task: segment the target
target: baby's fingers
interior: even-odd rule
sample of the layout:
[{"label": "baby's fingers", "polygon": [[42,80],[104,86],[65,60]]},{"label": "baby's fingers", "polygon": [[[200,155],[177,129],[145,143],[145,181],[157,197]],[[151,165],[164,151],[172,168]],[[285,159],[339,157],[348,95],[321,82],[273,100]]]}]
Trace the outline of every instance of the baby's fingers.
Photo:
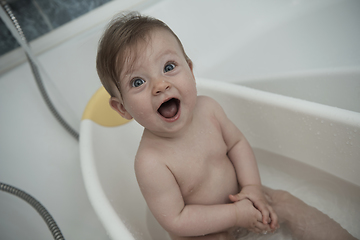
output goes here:
[{"label": "baby's fingers", "polygon": [[272,230],[274,230],[278,228],[279,228],[278,217],[274,210],[273,210],[271,206],[269,206],[270,216],[271,220],[270,218],[271,221],[270,226]]},{"label": "baby's fingers", "polygon": [[263,233],[267,232],[266,233],[271,231],[271,229],[268,224],[263,224],[263,223],[259,221],[255,224],[254,228],[250,229],[250,231],[252,231],[256,233]]},{"label": "baby's fingers", "polygon": [[239,193],[235,195],[229,195],[229,199],[233,202],[241,201],[242,200],[247,198],[244,194],[240,193]]},{"label": "baby's fingers", "polygon": [[270,216],[271,212],[269,208],[272,208],[263,202],[261,201],[257,201],[255,207],[261,212],[262,216],[262,222],[265,224],[267,224],[271,222]]},{"label": "baby's fingers", "polygon": [[265,208],[262,212],[261,210],[262,214],[262,223],[265,224],[269,224],[271,221],[271,219],[269,215],[270,214],[268,210],[266,209]]},{"label": "baby's fingers", "polygon": [[266,231],[270,231],[271,230],[269,225],[270,224],[261,222],[263,221],[263,217],[260,211],[257,211],[257,220],[255,224],[254,229],[256,233],[261,233]]}]

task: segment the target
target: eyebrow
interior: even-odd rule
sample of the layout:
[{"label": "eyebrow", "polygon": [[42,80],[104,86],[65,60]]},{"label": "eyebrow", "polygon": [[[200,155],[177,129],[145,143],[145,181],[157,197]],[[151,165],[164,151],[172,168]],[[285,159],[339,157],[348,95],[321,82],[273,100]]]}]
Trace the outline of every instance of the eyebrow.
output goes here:
[{"label": "eyebrow", "polygon": [[[129,60],[129,57],[127,57],[124,62],[123,65],[123,70],[125,70],[127,71],[122,71],[121,75],[120,76],[122,75],[124,77],[128,75],[133,73],[133,71],[134,67],[133,67],[136,62],[136,59],[132,60]],[[130,64],[130,67],[128,67],[125,69],[125,65],[127,65]]]},{"label": "eyebrow", "polygon": [[[163,52],[162,52],[156,56],[155,60],[158,60],[165,56],[170,55],[177,55],[177,52],[171,49],[169,49],[167,50]],[[133,72],[134,67],[132,67],[136,64],[137,58],[133,60],[131,64],[131,67],[126,69],[126,71],[124,73],[123,77],[128,76],[126,75],[131,75],[134,71]],[[127,61],[126,59],[125,61]]]},{"label": "eyebrow", "polygon": [[177,52],[171,49],[166,50],[165,52],[163,52],[157,56],[157,59],[159,59],[164,56],[167,55],[172,55],[170,54],[175,55],[177,55]]}]

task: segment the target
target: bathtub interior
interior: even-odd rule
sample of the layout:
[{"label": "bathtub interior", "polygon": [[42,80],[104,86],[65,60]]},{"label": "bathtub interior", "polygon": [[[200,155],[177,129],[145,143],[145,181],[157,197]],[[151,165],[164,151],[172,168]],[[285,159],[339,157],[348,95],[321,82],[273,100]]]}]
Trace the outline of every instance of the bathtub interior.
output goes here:
[{"label": "bathtub interior", "polygon": [[[321,69],[341,69],[360,66],[358,18],[359,0],[339,0],[297,1],[276,0],[269,3],[262,1],[228,1],[185,0],[180,2],[175,0],[153,1],[121,1],[111,2],[97,11],[67,25],[31,43],[48,78],[45,83],[53,100],[74,129],[80,130],[81,115],[91,96],[101,86],[94,68],[97,44],[106,22],[114,13],[123,9],[138,9],[142,12],[164,20],[178,35],[195,65],[195,75],[220,81],[237,82],[252,79],[271,79],[284,73],[293,78],[293,73],[301,73]],[[46,206],[58,223],[65,236],[71,236],[77,239],[108,239],[106,226],[113,223],[98,221],[99,209],[95,209],[97,216],[93,213],[81,174],[78,143],[61,128],[48,111],[37,90],[28,64],[24,63],[10,70],[0,72],[0,113],[0,127],[0,180],[25,190],[37,198]],[[307,108],[313,113],[296,119],[296,126],[303,126],[298,132],[300,139],[317,139],[315,144],[288,148],[288,141],[281,141],[277,138],[261,138],[261,134],[254,135],[250,129],[245,129],[252,142],[269,144],[267,149],[256,147],[262,151],[282,151],[280,155],[293,159],[298,159],[293,155],[300,154],[310,164],[315,163],[316,167],[326,166],[325,170],[358,185],[356,178],[358,170],[353,160],[354,148],[359,147],[357,125],[352,122],[357,118],[350,114],[345,119],[338,119],[344,115],[335,109],[333,115],[321,112],[317,116],[317,104],[308,104]],[[0,236],[20,238],[48,239],[48,231],[33,231],[33,229],[47,229],[36,215],[25,203],[20,207],[14,205],[16,200],[1,193],[1,215],[6,217],[0,219]],[[128,206],[119,204],[123,199],[111,197],[117,190],[120,176],[111,175],[114,181],[105,182],[116,185],[105,186],[102,180],[97,182],[101,187],[107,187],[106,194],[111,194],[106,198],[114,205],[125,209],[115,211],[127,211]],[[0,58],[0,66],[19,64],[18,58],[24,59],[23,53],[18,50],[15,59]],[[145,220],[151,218],[139,193],[134,192],[135,198]],[[330,144],[330,151],[324,149],[318,162],[307,157],[318,153],[321,144]],[[338,165],[334,159],[327,160],[326,154],[344,159],[344,168],[336,169]],[[280,122],[298,115],[294,112],[283,119],[273,116]],[[109,170],[97,163],[102,170],[102,179]],[[273,115],[270,107],[263,120]],[[259,129],[264,130],[274,126],[265,124]],[[274,127],[271,134],[278,134],[279,129]],[[301,152],[301,147],[309,147],[309,151]],[[248,119],[262,124],[258,118]],[[19,230],[13,225],[27,226]],[[144,227],[154,222],[141,223]],[[285,99],[290,104],[295,99]],[[322,126],[332,126],[332,131]],[[128,203],[134,201],[129,195]],[[137,224],[130,224],[135,230]],[[261,103],[257,109],[261,113]],[[133,133],[126,132],[127,137]],[[314,131],[319,128],[325,131]],[[128,209],[128,215],[133,216]]]},{"label": "bathtub interior", "polygon": [[339,69],[335,70],[331,69],[311,71],[298,73],[286,74],[268,77],[247,79],[243,79],[239,82],[235,83],[245,86],[282,95],[322,104],[360,113],[360,68],[349,68],[347,69]]},{"label": "bathtub interior", "polygon": [[[205,79],[197,79],[198,93],[213,97],[221,104],[229,117],[243,132],[254,149],[260,169],[263,184],[274,188],[287,190],[301,199],[324,212],[337,221],[351,233],[358,237],[360,233],[357,227],[360,223],[357,213],[360,209],[360,179],[357,173],[360,169],[360,151],[357,147],[360,143],[360,115],[352,112],[310,103],[237,85]],[[138,187],[133,167],[133,162],[142,132],[142,127],[134,121],[115,127],[105,127],[88,119],[82,120],[80,146],[82,167],[86,187],[92,204],[112,239],[123,239],[126,233],[129,239],[168,239],[166,232],[161,228],[149,211]],[[351,136],[351,144],[345,144],[349,136]],[[339,117],[333,117],[334,110]],[[89,184],[94,181],[100,184]]]}]

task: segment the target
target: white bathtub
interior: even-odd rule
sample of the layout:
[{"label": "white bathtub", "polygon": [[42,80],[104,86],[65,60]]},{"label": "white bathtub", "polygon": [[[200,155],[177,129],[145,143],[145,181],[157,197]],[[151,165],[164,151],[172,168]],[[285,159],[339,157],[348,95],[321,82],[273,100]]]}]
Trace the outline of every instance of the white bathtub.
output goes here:
[{"label": "white bathtub", "polygon": [[[348,111],[252,89],[234,84],[202,79],[197,82],[199,93],[211,96],[220,102],[228,115],[244,133],[254,148],[257,156],[262,177],[263,184],[275,188],[285,189],[328,214],[354,235],[359,237],[360,211],[360,147],[360,113]],[[91,203],[112,239],[168,239],[166,234],[152,217],[138,188],[133,168],[133,161],[143,128],[133,121],[120,126],[103,126],[91,119],[98,115],[107,116],[103,111],[107,104],[107,96],[98,99],[97,94],[94,101],[101,102],[101,114],[90,104],[93,117],[87,117],[82,121],[80,142],[81,162],[85,184]],[[321,172],[307,166],[322,170]]]},{"label": "white bathtub", "polygon": [[[194,61],[199,93],[211,96],[221,103],[228,115],[244,133],[255,150],[263,182],[267,186],[288,190],[293,194],[332,217],[356,237],[360,238],[360,132],[360,89],[360,27],[360,2],[355,0],[291,1],[279,0],[269,1],[192,1],[186,0],[181,2],[168,0],[160,2],[141,11],[164,20],[180,38],[189,56]],[[167,235],[152,217],[138,188],[133,169],[133,160],[141,134],[142,128],[134,121],[121,126],[104,127],[88,118],[82,120],[80,142],[81,162],[85,185],[92,205],[112,239],[168,239]]]}]

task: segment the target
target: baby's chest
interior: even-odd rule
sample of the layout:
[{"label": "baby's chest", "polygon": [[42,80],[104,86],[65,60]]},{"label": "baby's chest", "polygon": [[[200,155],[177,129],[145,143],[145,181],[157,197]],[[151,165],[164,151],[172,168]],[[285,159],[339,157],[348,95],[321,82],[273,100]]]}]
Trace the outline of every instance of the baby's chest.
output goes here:
[{"label": "baby's chest", "polygon": [[210,127],[201,129],[196,132],[194,132],[192,136],[183,141],[182,143],[178,144],[173,147],[173,159],[171,165],[179,170],[178,176],[182,173],[191,172],[199,173],[195,175],[200,175],[200,173],[206,173],[210,168],[215,166],[223,161],[226,156],[227,159],[227,147],[222,137],[222,133],[214,127]]},{"label": "baby's chest", "polygon": [[[195,138],[177,149],[176,154],[174,154],[171,163],[170,168],[180,188],[184,200],[188,203],[200,203],[197,199],[204,199],[205,196],[208,201],[218,202],[222,202],[222,195],[227,197],[229,191],[233,191],[236,184],[236,178],[233,166],[227,156],[227,147],[219,133],[213,132],[206,132],[204,136],[198,139]],[[210,189],[218,189],[217,191],[213,191]],[[221,194],[224,189],[224,194]]]}]

